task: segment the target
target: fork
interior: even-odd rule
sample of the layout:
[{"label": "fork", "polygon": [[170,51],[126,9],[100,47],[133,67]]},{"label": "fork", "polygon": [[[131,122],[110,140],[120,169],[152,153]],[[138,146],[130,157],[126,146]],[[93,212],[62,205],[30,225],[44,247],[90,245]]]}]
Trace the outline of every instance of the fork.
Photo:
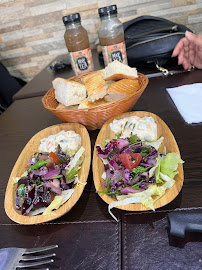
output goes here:
[{"label": "fork", "polygon": [[[27,268],[37,266],[42,266],[40,265],[51,263],[55,261],[50,257],[53,257],[57,255],[55,253],[49,254],[45,254],[34,256],[37,253],[47,251],[58,247],[58,245],[52,245],[50,246],[35,248],[26,248],[28,249],[22,248],[13,248],[15,247],[9,248],[4,248],[0,249],[0,270],[12,270],[21,268]],[[48,270],[48,268],[47,268],[43,270]],[[42,260],[45,259],[47,260]]]}]

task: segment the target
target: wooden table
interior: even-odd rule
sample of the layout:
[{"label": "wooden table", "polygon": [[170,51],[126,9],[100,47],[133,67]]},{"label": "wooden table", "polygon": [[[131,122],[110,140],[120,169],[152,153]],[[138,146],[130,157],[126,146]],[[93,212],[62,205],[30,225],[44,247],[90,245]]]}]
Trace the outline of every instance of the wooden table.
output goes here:
[{"label": "wooden table", "polygon": [[[113,209],[113,213],[119,218],[119,223],[115,222],[108,213],[106,204],[95,192],[93,181],[92,170],[89,174],[88,182],[80,199],[70,212],[58,219],[45,224],[29,226],[17,225],[6,216],[4,209],[4,195],[8,179],[15,162],[25,145],[34,134],[46,127],[61,123],[59,119],[44,108],[41,102],[41,96],[16,100],[0,117],[0,143],[1,155],[0,170],[1,174],[0,183],[0,248],[12,246],[29,247],[53,244],[59,244],[55,263],[49,269],[125,269],[201,269],[200,257],[202,250],[202,238],[200,234],[190,235],[183,240],[171,237],[168,233],[166,216],[168,212],[177,209],[183,209],[202,210],[202,136],[202,124],[186,124],[166,91],[166,87],[173,87],[202,81],[202,70],[197,70],[190,72],[185,72],[170,76],[151,78],[145,91],[132,110],[142,110],[152,112],[162,118],[169,127],[174,135],[178,144],[184,164],[184,173],[185,177],[183,188],[174,201],[154,212],[130,212]],[[99,130],[90,131],[92,150]],[[34,82],[35,89],[39,89],[42,81]],[[50,87],[50,81],[45,81],[43,87],[47,89]],[[33,82],[26,86],[33,88]],[[188,267],[184,263],[188,261]]]}]

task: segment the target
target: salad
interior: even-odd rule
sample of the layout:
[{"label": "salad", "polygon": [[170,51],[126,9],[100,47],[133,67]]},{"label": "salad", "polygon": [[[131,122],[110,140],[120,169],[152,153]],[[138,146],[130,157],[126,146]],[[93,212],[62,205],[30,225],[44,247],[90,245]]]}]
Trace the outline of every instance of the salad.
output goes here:
[{"label": "salad", "polygon": [[15,206],[17,210],[21,210],[21,214],[31,216],[39,214],[50,214],[53,210],[57,209],[69,199],[75,190],[75,184],[79,183],[78,173],[83,161],[83,154],[85,150],[81,145],[81,137],[73,131],[65,131],[63,130],[58,133],[50,136],[41,140],[38,153],[37,151],[28,161],[26,170],[21,177],[14,178],[14,181],[17,186],[16,191],[16,199]]},{"label": "salad", "polygon": [[99,193],[103,193],[110,196],[115,196],[117,200],[109,204],[109,213],[117,220],[115,216],[111,212],[112,207],[134,203],[141,203],[147,208],[154,210],[154,202],[165,194],[166,189],[171,188],[175,182],[174,178],[177,173],[178,163],[183,163],[179,155],[175,153],[166,153],[166,149],[159,153],[159,148],[164,139],[163,136],[157,137],[157,125],[152,117],[145,117],[141,118],[136,116],[132,116],[118,120],[114,120],[110,125],[111,130],[115,133],[116,138],[105,142],[105,147],[103,148],[99,145],[96,146],[97,153],[104,163],[104,172],[102,176],[104,182],[105,190],[97,191]]}]

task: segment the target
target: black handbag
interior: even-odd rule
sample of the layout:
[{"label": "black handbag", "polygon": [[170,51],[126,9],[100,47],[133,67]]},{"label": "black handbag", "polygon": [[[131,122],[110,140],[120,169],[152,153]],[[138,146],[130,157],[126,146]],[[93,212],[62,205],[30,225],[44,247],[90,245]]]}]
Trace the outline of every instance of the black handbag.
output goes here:
[{"label": "black handbag", "polygon": [[124,23],[124,30],[126,46],[128,61],[129,66],[135,66],[149,64],[156,64],[160,66],[165,66],[167,62],[171,59],[172,52],[179,40],[184,37],[185,30],[192,31],[184,25],[178,24],[162,18],[150,16],[141,16],[129,21]]}]

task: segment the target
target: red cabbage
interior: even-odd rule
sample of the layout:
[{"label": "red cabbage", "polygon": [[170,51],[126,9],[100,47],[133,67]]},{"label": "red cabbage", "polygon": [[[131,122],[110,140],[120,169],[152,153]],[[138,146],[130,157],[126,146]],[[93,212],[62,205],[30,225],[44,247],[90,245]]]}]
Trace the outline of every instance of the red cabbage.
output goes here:
[{"label": "red cabbage", "polygon": [[130,170],[128,169],[126,169],[124,170],[125,174],[125,178],[128,182],[129,180],[130,174]]},{"label": "red cabbage", "polygon": [[59,195],[61,195],[62,191],[60,187],[60,181],[58,179],[55,179],[51,180],[47,182],[44,184],[46,188],[50,187],[52,192],[54,192]]},{"label": "red cabbage", "polygon": [[115,170],[119,170],[119,165],[115,162],[117,161],[111,160],[110,159],[109,163]]},{"label": "red cabbage", "polygon": [[54,169],[56,170],[52,170],[50,171],[46,174],[43,176],[47,179],[51,179],[51,178],[56,176],[59,175],[60,171],[59,169]]},{"label": "red cabbage", "polygon": [[120,149],[120,150],[125,147],[131,144],[130,143],[130,142],[124,139],[120,139],[122,138],[118,139],[117,140],[117,146],[116,147]]},{"label": "red cabbage", "polygon": [[126,188],[121,189],[121,194],[123,194],[127,195],[129,193],[138,193],[144,191],[144,189],[133,189],[129,187],[124,187]]}]

